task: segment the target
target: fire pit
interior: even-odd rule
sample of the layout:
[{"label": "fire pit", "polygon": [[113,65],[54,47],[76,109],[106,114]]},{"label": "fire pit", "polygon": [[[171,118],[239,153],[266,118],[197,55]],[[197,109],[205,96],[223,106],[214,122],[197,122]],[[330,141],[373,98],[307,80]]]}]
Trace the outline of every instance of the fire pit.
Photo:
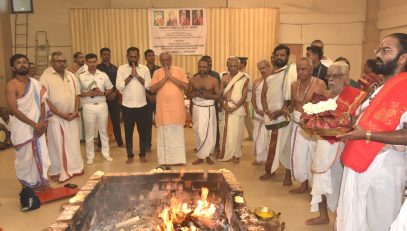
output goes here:
[{"label": "fire pit", "polygon": [[104,174],[100,172],[96,172],[74,197],[69,200],[69,204],[63,206],[63,211],[58,218],[56,223],[52,224],[47,230],[93,230],[98,231],[109,230],[148,230],[161,231],[192,230],[280,230],[280,225],[277,218],[269,222],[264,222],[257,219],[247,206],[244,199],[243,190],[233,174],[229,170],[210,171],[206,174],[202,171],[193,171],[181,172],[173,170],[169,171],[155,171],[130,174],[126,173]]}]

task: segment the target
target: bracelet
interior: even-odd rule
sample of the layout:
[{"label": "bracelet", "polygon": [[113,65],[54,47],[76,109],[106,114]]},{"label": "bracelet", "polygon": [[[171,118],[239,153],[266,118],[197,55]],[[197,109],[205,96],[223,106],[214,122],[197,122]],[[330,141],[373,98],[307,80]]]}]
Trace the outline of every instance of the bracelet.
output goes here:
[{"label": "bracelet", "polygon": [[365,137],[365,141],[366,143],[370,143],[371,141],[371,135],[372,135],[371,131],[366,131]]}]

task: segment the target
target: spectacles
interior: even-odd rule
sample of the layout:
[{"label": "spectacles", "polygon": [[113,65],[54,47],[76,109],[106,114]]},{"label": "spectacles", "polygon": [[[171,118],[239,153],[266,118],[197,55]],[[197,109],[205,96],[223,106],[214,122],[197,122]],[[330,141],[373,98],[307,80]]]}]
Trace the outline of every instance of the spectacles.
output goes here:
[{"label": "spectacles", "polygon": [[374,54],[378,55],[376,54],[380,53],[380,55],[385,55],[391,53],[393,51],[401,51],[398,49],[393,49],[389,47],[379,47],[375,49],[374,50]]},{"label": "spectacles", "polygon": [[332,79],[330,78],[335,79],[336,79],[340,77],[346,75],[342,73],[340,74],[329,74],[327,75],[327,79]]}]

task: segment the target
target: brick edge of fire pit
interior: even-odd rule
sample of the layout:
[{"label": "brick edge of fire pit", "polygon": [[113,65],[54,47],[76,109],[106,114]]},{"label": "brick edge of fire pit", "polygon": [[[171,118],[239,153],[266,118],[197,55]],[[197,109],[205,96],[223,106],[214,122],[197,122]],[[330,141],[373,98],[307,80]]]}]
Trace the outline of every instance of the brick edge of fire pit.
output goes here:
[{"label": "brick edge of fire pit", "polygon": [[[167,170],[163,171],[142,172],[130,173],[108,173],[106,174],[100,171],[94,173],[75,196],[70,199],[68,204],[62,206],[63,210],[57,219],[57,221],[44,230],[49,231],[69,231],[75,229],[74,219],[81,216],[85,205],[101,185],[102,181],[107,183],[113,179],[111,178],[122,177],[126,178],[129,177],[141,176],[145,177],[147,176],[154,177],[163,174],[166,176],[177,177],[184,180],[193,180],[193,178],[202,178],[205,176],[205,172],[201,170],[182,171],[172,170]],[[207,175],[206,176],[209,182],[216,180],[222,175],[226,184],[222,186],[228,189],[223,191],[230,193],[227,196],[228,200],[227,204],[231,206],[231,213],[227,214],[230,223],[240,224],[239,226],[240,230],[259,231],[276,231],[280,230],[280,224],[276,218],[273,222],[264,222],[257,219],[246,203],[246,199],[243,200],[243,203],[237,203],[234,198],[237,196],[244,198],[243,190],[233,173],[228,170],[223,169],[219,170],[208,170]]]}]

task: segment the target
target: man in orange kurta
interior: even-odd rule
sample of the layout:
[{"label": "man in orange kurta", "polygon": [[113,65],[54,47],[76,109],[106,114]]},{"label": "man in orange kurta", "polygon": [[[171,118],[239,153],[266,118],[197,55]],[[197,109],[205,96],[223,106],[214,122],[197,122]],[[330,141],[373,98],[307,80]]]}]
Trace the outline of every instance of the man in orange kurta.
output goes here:
[{"label": "man in orange kurta", "polygon": [[164,165],[185,164],[186,162],[185,152],[184,127],[185,120],[184,97],[184,91],[187,87],[187,79],[185,75],[185,71],[180,67],[172,66],[172,56],[168,53],[162,53],[160,56],[160,60],[162,68],[155,71],[151,81],[150,90],[156,93],[156,115],[155,120],[157,128],[157,147],[158,165]]}]

